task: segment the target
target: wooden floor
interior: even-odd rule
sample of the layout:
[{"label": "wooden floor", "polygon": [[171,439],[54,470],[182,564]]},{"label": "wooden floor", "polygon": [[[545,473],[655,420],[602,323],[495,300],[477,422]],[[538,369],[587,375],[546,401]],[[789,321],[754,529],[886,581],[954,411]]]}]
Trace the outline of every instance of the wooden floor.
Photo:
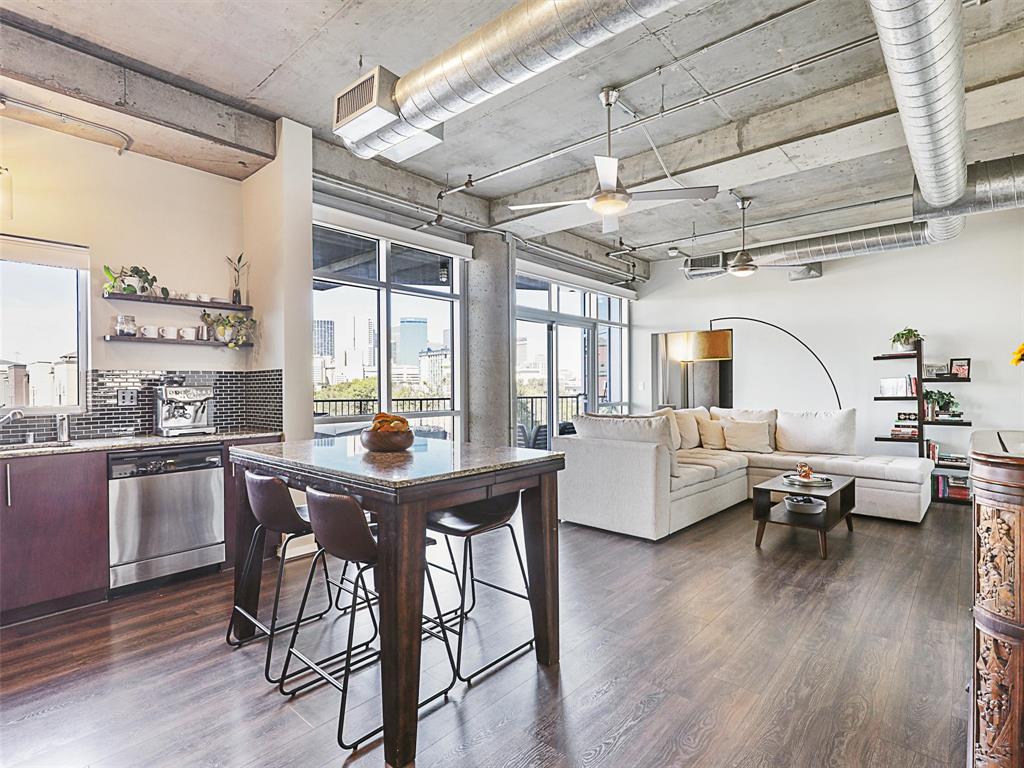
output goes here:
[{"label": "wooden floor", "polygon": [[[749,504],[742,504],[657,544],[569,525],[561,527],[562,664],[549,671],[526,655],[422,712],[417,766],[462,766],[757,767],[960,768],[964,765],[970,657],[970,510],[935,504],[921,526],[857,517],[853,534],[840,525],[830,537],[830,560],[819,560],[815,533],[769,526],[762,550],[756,550]],[[119,768],[381,766],[380,742],[371,742],[355,754],[339,750],[336,739],[338,695],[326,687],[288,701],[262,680],[263,644],[232,651],[224,643],[231,574],[219,574],[0,632],[0,765]],[[467,641],[498,653],[528,631],[527,610],[512,597],[483,595]],[[475,553],[479,571],[515,583],[508,541],[496,532],[483,538]],[[379,717],[375,670],[353,680],[353,728]],[[300,645],[311,652],[336,647],[346,622],[323,619],[300,636]],[[443,656],[435,641],[425,647],[424,691],[443,683]],[[307,564],[289,563],[284,613],[291,615]]]}]

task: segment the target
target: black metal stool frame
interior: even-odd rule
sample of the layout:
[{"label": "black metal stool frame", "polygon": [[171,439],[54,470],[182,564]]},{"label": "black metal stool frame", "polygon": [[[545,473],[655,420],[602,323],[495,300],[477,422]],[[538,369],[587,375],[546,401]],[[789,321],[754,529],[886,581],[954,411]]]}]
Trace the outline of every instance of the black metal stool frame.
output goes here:
[{"label": "black metal stool frame", "polygon": [[[353,581],[356,586],[352,591],[346,651],[315,663],[295,648],[299,627],[303,622],[303,615],[315,574],[317,558],[326,559],[326,550],[320,548],[311,564],[303,597],[286,656],[281,680],[278,684],[279,690],[284,695],[292,696],[314,685],[324,681],[342,693],[341,699],[337,740],[341,748],[356,750],[359,745],[383,731],[383,724],[357,737],[350,742],[345,740],[344,731],[349,682],[352,673],[376,664],[380,657],[380,650],[363,647],[377,637],[378,625],[372,608],[377,596],[366,586],[365,573],[374,568],[376,564],[368,564],[359,568]],[[440,634],[424,626],[422,632],[441,640],[445,647],[452,671],[451,680],[444,688],[418,703],[422,707],[441,697],[446,698],[458,679],[456,664],[447,635],[448,632],[430,571],[426,566],[427,583],[438,619],[423,617],[428,623],[439,628]],[[374,628],[374,637],[353,647],[360,586],[363,594],[363,602],[369,612]],[[287,691],[284,684],[286,680],[306,672],[314,672],[319,678]],[[305,665],[299,670],[288,674],[288,666],[293,655]],[[326,664],[341,657],[345,660],[340,670],[329,671]],[[342,676],[341,682],[335,676],[340,672]]]},{"label": "black metal stool frame", "polygon": [[[473,559],[472,535],[464,537],[461,578],[449,535],[444,535],[452,569],[435,563],[430,565],[454,576],[460,593],[460,606],[444,612],[445,622],[456,622],[456,627],[449,626],[447,630],[458,635],[456,659],[456,673],[459,680],[471,684],[473,678],[477,677],[509,659],[533,647],[535,642],[533,637],[495,659],[468,673],[462,671],[462,656],[464,644],[465,621],[476,605],[476,583],[521,599],[529,601],[529,585],[527,573],[515,532],[510,522],[475,535],[477,536],[507,528],[511,537],[522,577],[526,593],[520,593],[476,576]],[[471,605],[466,608],[466,597],[467,585],[471,594]]]}]

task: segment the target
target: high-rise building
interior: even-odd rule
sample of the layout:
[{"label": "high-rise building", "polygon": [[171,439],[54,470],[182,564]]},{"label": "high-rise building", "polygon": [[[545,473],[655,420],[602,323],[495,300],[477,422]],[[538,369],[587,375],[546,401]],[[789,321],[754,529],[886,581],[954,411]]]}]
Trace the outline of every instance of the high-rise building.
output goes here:
[{"label": "high-rise building", "polygon": [[378,356],[379,338],[374,319],[371,318],[367,320],[367,346],[364,357],[364,366],[375,368],[378,363]]},{"label": "high-rise building", "polygon": [[428,331],[428,322],[426,318],[420,317],[402,317],[399,322],[397,355],[395,361],[398,365],[413,366],[419,367],[419,353],[428,347],[427,335]]},{"label": "high-rise building", "polygon": [[315,319],[313,325],[313,355],[318,357],[333,358],[335,355],[335,324],[333,320]]},{"label": "high-rise building", "polygon": [[420,384],[431,394],[449,394],[451,389],[451,351],[449,347],[433,348],[428,348],[419,353],[419,374]]}]

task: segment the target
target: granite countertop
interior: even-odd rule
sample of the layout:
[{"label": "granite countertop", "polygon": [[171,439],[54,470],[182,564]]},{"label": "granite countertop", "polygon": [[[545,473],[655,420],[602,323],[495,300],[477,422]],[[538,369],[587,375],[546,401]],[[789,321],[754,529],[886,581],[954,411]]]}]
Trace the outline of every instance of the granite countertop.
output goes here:
[{"label": "granite countertop", "polygon": [[66,443],[50,442],[41,442],[28,447],[23,443],[0,445],[0,459],[96,451],[110,451],[152,448],[166,446],[215,443],[239,439],[252,439],[265,438],[269,441],[278,440],[282,435],[281,431],[226,430],[211,434],[191,435],[168,437],[154,435],[132,436],[74,440]]},{"label": "granite countertop", "polygon": [[355,481],[361,481],[393,489],[547,462],[564,460],[564,453],[509,447],[486,447],[475,444],[417,437],[412,447],[405,451],[390,453],[376,453],[367,451],[355,436],[285,442],[265,445],[231,447],[230,452],[231,459],[252,460],[282,470],[293,469]]}]

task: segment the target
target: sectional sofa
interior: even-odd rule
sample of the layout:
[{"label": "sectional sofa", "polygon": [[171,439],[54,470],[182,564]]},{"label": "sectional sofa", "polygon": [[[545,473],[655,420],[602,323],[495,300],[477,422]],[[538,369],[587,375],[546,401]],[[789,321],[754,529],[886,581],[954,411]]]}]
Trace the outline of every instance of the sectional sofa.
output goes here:
[{"label": "sectional sofa", "polygon": [[[566,469],[560,474],[558,493],[560,519],[655,541],[751,497],[754,484],[796,468],[798,462],[807,462],[817,471],[857,477],[857,514],[915,522],[921,522],[931,501],[931,474],[935,463],[921,457],[855,456],[855,409],[807,412],[715,408],[674,411],[666,409],[644,417],[583,415],[574,419],[577,435],[554,437],[553,448],[566,454]],[[722,433],[737,435],[731,449],[722,443]]]}]

